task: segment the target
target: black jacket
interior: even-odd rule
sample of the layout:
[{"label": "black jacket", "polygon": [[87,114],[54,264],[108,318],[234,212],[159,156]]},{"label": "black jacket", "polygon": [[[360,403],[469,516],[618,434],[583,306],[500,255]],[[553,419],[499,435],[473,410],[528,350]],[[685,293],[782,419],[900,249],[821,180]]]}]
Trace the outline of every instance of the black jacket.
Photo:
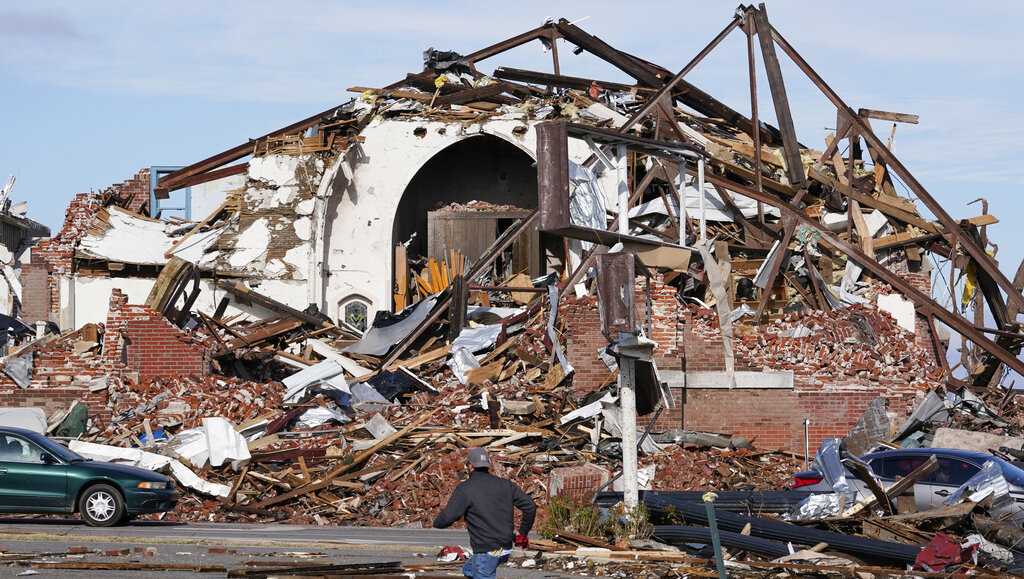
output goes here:
[{"label": "black jacket", "polygon": [[473,552],[482,553],[501,548],[510,549],[513,544],[513,506],[523,512],[519,532],[526,536],[532,527],[536,512],[536,506],[533,500],[511,481],[497,477],[483,470],[475,470],[468,479],[457,486],[447,505],[432,523],[435,528],[447,528],[463,516],[466,520]]}]

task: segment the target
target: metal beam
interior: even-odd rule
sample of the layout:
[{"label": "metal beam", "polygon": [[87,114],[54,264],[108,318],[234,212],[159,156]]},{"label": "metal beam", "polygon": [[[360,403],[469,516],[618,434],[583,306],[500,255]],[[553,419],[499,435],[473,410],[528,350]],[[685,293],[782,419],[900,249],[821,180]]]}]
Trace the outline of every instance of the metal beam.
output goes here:
[{"label": "metal beam", "polygon": [[1020,292],[998,268],[988,254],[963,232],[956,222],[880,139],[874,133],[869,123],[857,115],[802,57],[777,30],[769,26],[770,33],[775,42],[837,108],[851,118],[851,122],[858,128],[859,134],[875,149],[891,171],[895,172],[905,182],[907,186],[927,207],[943,226],[946,233],[951,233],[956,241],[963,247],[981,268],[987,272],[1007,295],[1008,303],[1024,310],[1024,299]]},{"label": "metal beam", "polygon": [[466,56],[464,59],[473,64],[529,42],[549,35],[552,28],[552,24],[543,24],[543,25],[487,47],[476,51]]},{"label": "metal beam", "polygon": [[741,18],[737,16],[717,35],[685,66],[662,86],[654,96],[648,99],[646,104],[629,119],[618,131],[625,132],[652,111],[660,99],[671,92],[682,80],[684,76],[691,71],[734,29],[740,24]]},{"label": "metal beam", "polygon": [[181,188],[180,182],[189,177],[211,170],[240,159],[251,154],[254,146],[254,141],[258,141],[268,138],[305,129],[336,113],[343,105],[338,105],[331,108],[266,134],[256,139],[251,140],[205,159],[182,168],[165,176],[159,181],[157,189],[163,191],[170,191]]},{"label": "metal beam", "polygon": [[772,40],[771,27],[768,21],[765,5],[761,3],[758,9],[753,11],[753,17],[762,54],[765,69],[774,106],[782,137],[787,173],[791,185],[801,186],[806,180],[791,111],[779,61]]},{"label": "metal beam", "polygon": [[732,182],[713,174],[708,174],[705,178],[709,181],[731,189],[743,195],[777,207],[785,214],[791,215],[801,224],[809,226],[820,233],[824,242],[847,255],[851,259],[877,277],[902,293],[918,307],[923,315],[932,315],[1020,374],[1024,374],[1024,363],[1011,353],[987,337],[973,325],[958,315],[951,312],[911,285],[906,280],[890,271],[856,247],[840,239],[819,223],[809,218],[796,207],[778,198]]}]

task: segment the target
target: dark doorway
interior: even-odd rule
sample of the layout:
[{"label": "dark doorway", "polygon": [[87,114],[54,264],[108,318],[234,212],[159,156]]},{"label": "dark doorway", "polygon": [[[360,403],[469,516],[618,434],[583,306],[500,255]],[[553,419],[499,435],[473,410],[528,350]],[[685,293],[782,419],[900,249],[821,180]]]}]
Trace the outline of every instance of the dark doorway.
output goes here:
[{"label": "dark doorway", "polygon": [[537,177],[533,159],[514,145],[494,136],[481,135],[468,138],[443,149],[424,164],[407,186],[398,208],[394,228],[394,243],[404,243],[416,234],[407,251],[409,257],[426,256],[428,245],[427,213],[454,203],[464,204],[473,201],[481,201],[497,205],[508,205],[530,210],[537,206]]}]

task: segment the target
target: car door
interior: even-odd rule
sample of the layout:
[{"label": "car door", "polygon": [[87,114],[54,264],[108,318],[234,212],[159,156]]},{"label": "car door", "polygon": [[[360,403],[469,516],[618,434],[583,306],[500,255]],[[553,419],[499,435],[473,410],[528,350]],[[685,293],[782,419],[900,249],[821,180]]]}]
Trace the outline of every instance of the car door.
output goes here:
[{"label": "car door", "polygon": [[943,506],[944,501],[960,486],[980,471],[979,467],[966,461],[952,457],[939,457],[937,460],[938,464],[936,469],[922,481],[918,484],[925,491],[928,508],[935,508]]},{"label": "car door", "polygon": [[45,462],[43,456],[50,456],[44,449],[27,439],[13,434],[3,433],[0,437],[0,509],[11,511],[43,511],[60,510],[67,507],[67,466],[55,460]]}]

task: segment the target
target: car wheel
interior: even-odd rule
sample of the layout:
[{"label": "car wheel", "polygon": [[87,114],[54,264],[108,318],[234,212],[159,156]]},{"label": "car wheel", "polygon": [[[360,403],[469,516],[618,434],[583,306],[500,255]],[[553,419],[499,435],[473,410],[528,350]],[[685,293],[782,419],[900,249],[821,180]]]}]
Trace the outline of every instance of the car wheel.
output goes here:
[{"label": "car wheel", "polygon": [[88,488],[81,497],[79,503],[79,509],[82,519],[87,525],[100,527],[117,525],[125,515],[125,504],[118,490],[109,485],[100,484]]}]

